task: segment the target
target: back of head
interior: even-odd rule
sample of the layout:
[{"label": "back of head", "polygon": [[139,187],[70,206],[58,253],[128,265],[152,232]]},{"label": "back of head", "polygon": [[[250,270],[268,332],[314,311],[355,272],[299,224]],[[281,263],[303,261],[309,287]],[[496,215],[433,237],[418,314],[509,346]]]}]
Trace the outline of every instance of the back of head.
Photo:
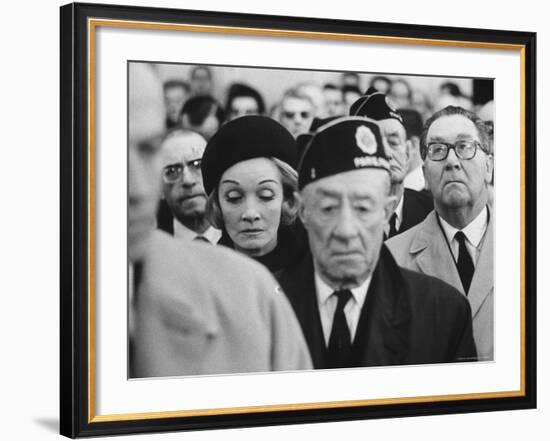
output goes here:
[{"label": "back of head", "polygon": [[189,99],[184,105],[181,112],[183,117],[185,114],[193,126],[199,126],[203,124],[205,120],[209,115],[214,114],[218,120],[220,124],[225,120],[225,113],[217,101],[211,95],[200,95]]},{"label": "back of head", "polygon": [[422,117],[419,112],[413,109],[407,108],[399,109],[398,108],[397,113],[402,117],[402,121],[406,131],[407,139],[411,139],[412,137],[416,137],[420,138],[422,133],[423,123]]},{"label": "back of head", "polygon": [[235,83],[230,86],[228,92],[225,110],[228,115],[232,109],[231,105],[234,100],[239,97],[248,97],[253,99],[257,104],[257,114],[265,114],[265,103],[263,98],[259,92],[254,88],[246,84],[240,83]]}]

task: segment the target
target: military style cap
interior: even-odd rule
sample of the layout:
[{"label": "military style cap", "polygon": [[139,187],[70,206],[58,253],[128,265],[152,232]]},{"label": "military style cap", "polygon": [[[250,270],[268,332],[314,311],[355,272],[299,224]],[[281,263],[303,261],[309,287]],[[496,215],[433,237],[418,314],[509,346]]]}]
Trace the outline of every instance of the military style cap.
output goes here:
[{"label": "military style cap", "polygon": [[225,123],[211,139],[206,146],[202,159],[202,170],[203,182],[205,190],[209,195],[219,182],[224,172],[235,164],[243,161],[261,157],[273,157],[285,162],[296,169],[297,156],[296,142],[291,134],[280,124],[269,117],[257,115],[249,115],[240,117]]},{"label": "military style cap", "polygon": [[377,121],[393,118],[401,122],[403,122],[402,118],[394,107],[390,103],[386,95],[371,87],[366,93],[355,102],[354,102],[350,108],[350,116],[360,116],[370,118]]},{"label": "military style cap", "polygon": [[363,117],[357,117],[349,116],[335,119],[318,128],[306,147],[298,169],[298,186],[300,190],[310,183],[329,176],[348,171],[366,168],[373,168],[382,169],[390,172],[389,158],[386,156],[381,133],[377,122]]}]

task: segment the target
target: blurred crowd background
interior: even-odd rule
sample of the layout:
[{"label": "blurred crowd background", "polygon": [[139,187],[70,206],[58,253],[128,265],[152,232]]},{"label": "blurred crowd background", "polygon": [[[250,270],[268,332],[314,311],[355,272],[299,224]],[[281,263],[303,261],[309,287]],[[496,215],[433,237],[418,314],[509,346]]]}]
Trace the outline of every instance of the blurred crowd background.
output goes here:
[{"label": "blurred crowd background", "polygon": [[[278,120],[295,135],[308,130],[313,117],[323,118],[348,114],[350,105],[371,87],[386,94],[396,109],[414,109],[421,115],[423,123],[432,113],[449,105],[456,105],[475,112],[485,121],[493,122],[493,81],[489,79],[475,79],[366,73],[250,68],[218,66],[170,64],[154,64],[155,68],[164,84],[168,129],[182,126],[197,131],[208,140],[222,123],[242,114],[253,113],[265,114]],[[300,104],[297,99],[285,100],[286,95],[306,97],[312,105]],[[306,120],[298,125],[300,119]],[[199,96],[203,98],[190,100]]]}]

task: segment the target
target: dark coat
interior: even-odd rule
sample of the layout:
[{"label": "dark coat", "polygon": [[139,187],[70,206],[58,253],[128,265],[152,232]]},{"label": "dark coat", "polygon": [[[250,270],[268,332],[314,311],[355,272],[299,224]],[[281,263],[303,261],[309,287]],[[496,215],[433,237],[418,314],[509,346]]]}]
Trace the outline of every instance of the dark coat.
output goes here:
[{"label": "dark coat", "polygon": [[428,191],[416,191],[411,189],[405,188],[404,192],[403,209],[403,217],[398,234],[399,234],[422,222],[433,209],[433,199]]},{"label": "dark coat", "polygon": [[[290,226],[281,226],[278,231],[278,236],[277,245],[275,249],[265,255],[257,257],[251,255],[250,257],[264,265],[273,275],[277,280],[286,268],[292,267],[302,260],[305,255],[309,253],[307,234],[301,223],[298,221]],[[226,231],[222,229],[222,236],[218,242],[218,245],[223,245],[230,248],[234,248],[234,244]]]},{"label": "dark coat", "polygon": [[[467,300],[454,288],[438,279],[398,267],[390,252],[383,246],[361,313],[353,346],[355,359],[350,367],[420,364],[462,361],[476,360],[476,350],[473,338],[470,307]],[[300,264],[286,270],[278,280],[291,303],[300,323],[310,351],[314,367],[318,369],[327,368],[326,349],[316,296],[312,258],[309,254]]]}]

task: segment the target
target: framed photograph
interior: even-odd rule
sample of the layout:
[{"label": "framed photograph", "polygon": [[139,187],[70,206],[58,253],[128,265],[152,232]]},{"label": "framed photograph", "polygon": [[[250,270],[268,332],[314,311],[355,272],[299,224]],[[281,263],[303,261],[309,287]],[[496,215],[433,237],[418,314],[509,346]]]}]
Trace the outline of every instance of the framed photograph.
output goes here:
[{"label": "framed photograph", "polygon": [[61,163],[61,330],[61,435],[76,437],[519,409],[536,408],[536,37],[535,33],[74,3],[60,7]]}]

